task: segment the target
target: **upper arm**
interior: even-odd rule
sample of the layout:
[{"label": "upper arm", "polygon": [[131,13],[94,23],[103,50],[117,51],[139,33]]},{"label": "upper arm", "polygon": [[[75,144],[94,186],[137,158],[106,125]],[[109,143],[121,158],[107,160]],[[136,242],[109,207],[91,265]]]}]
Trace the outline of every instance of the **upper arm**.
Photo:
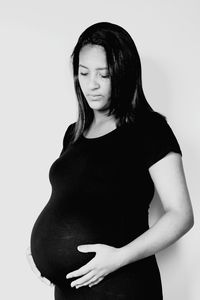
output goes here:
[{"label": "upper arm", "polygon": [[61,156],[63,154],[67,147],[70,141],[71,136],[73,128],[74,128],[75,124],[76,123],[71,123],[73,124],[68,125],[63,138],[63,143],[61,152],[59,156]]},{"label": "upper arm", "polygon": [[181,214],[184,219],[189,221],[193,223],[193,214],[192,207],[189,194],[185,177],[181,155],[178,153],[173,152],[169,152],[168,154],[154,164],[149,167],[149,172],[159,196],[162,203],[165,211],[169,211],[172,210],[177,212]]}]

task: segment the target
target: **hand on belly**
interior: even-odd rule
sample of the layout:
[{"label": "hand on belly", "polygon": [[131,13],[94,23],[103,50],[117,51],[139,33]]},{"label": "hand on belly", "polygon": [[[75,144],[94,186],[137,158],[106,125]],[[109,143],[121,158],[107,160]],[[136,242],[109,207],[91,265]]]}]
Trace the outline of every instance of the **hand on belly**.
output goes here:
[{"label": "hand on belly", "polygon": [[120,268],[120,261],[119,256],[120,254],[119,249],[114,247],[103,244],[87,244],[85,245],[79,245],[78,250],[83,253],[94,252],[96,253],[95,257],[91,259],[88,263],[84,265],[80,268],[72,272],[68,273],[66,277],[67,279],[76,277],[80,277],[79,278],[71,282],[71,287],[75,287],[77,288],[88,285],[90,287],[93,285],[97,284],[104,279],[104,277],[116,270]]}]

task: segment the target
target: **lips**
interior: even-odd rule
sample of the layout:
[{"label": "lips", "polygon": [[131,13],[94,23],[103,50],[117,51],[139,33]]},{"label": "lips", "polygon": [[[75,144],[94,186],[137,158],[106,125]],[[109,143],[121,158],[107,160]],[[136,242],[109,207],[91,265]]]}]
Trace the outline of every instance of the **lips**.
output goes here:
[{"label": "lips", "polygon": [[91,99],[96,100],[101,98],[103,96],[101,95],[88,95]]}]

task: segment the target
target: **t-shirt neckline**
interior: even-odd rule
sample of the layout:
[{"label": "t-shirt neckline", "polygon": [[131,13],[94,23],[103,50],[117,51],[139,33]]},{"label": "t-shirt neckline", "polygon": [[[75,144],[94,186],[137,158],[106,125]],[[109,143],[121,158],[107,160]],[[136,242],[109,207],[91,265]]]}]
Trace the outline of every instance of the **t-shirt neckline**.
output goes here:
[{"label": "t-shirt neckline", "polygon": [[102,140],[109,137],[115,135],[119,131],[125,126],[129,124],[125,123],[123,125],[119,126],[116,127],[116,128],[109,132],[103,135],[96,137],[90,138],[86,137],[82,134],[81,136],[84,141],[90,142]]}]

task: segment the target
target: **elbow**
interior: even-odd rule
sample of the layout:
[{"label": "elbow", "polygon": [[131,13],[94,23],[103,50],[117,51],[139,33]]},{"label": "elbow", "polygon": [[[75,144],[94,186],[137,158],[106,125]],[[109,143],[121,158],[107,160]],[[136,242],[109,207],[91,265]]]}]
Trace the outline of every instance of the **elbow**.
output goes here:
[{"label": "elbow", "polygon": [[194,215],[192,212],[188,221],[188,230],[190,230],[194,225]]},{"label": "elbow", "polygon": [[189,231],[191,230],[191,229],[194,225],[194,217],[192,209],[188,211],[181,211],[173,210],[171,211],[174,216],[176,221],[175,222],[177,230],[177,235],[180,237],[184,235]]},{"label": "elbow", "polygon": [[183,219],[183,228],[184,234],[188,232],[194,225],[194,215],[192,209],[191,212],[186,214],[186,215]]}]

